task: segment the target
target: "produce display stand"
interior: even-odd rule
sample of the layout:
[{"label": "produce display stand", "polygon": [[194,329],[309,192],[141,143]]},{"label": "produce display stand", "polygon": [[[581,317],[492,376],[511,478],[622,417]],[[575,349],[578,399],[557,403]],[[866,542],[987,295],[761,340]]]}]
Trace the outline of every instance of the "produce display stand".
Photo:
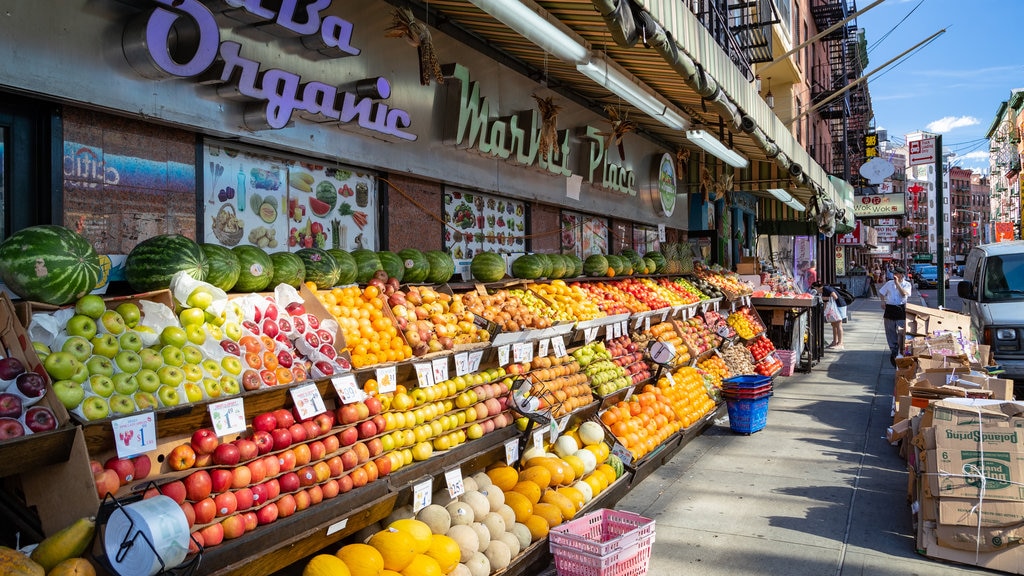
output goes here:
[{"label": "produce display stand", "polygon": [[[778,350],[790,350],[796,353],[800,371],[810,371],[820,360],[824,352],[824,322],[821,301],[817,298],[750,298],[751,304],[765,320],[766,334]],[[803,335],[805,329],[808,334],[808,343],[804,346]]]}]

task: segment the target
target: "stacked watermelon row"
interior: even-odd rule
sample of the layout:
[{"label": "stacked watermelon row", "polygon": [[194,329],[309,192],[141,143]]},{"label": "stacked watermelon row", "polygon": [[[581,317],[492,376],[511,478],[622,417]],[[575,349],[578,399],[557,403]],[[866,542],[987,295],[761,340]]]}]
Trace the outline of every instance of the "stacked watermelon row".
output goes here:
[{"label": "stacked watermelon row", "polygon": [[243,245],[229,249],[218,245],[196,243],[182,235],[162,235],[145,240],[133,249],[126,260],[126,278],[134,290],[147,291],[167,287],[175,273],[184,271],[194,278],[205,281],[226,291],[235,292],[258,292],[283,283],[297,287],[304,282],[312,282],[320,289],[343,285],[368,282],[377,270],[383,270],[400,281],[446,283],[454,271],[454,261],[445,253],[436,250],[424,253],[414,249],[406,249],[397,254],[389,251],[375,252],[364,248],[350,252],[334,249],[303,248],[293,253],[279,252],[268,254],[258,247]]}]

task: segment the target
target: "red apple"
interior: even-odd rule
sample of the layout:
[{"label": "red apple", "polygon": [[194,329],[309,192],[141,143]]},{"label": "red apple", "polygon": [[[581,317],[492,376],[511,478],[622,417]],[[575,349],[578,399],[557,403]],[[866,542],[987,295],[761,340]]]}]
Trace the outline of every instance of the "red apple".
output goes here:
[{"label": "red apple", "polygon": [[196,455],[194,467],[199,468],[204,468],[212,465],[212,453],[210,454],[206,454]]},{"label": "red apple", "polygon": [[310,454],[310,461],[320,461],[327,453],[325,445],[322,441],[316,440],[308,443]]},{"label": "red apple", "polygon": [[273,500],[277,498],[281,493],[280,485],[278,480],[279,479],[275,478],[264,482],[263,486],[266,486],[268,494],[268,500]]},{"label": "red apple", "polygon": [[264,459],[260,458],[252,461],[246,464],[250,472],[250,482],[254,484],[262,482],[266,477],[267,473]]},{"label": "red apple", "polygon": [[252,391],[260,389],[263,383],[258,371],[251,369],[247,369],[242,372],[241,379],[243,389],[247,391]]},{"label": "red apple", "polygon": [[295,472],[287,472],[278,478],[281,490],[284,493],[290,493],[300,489],[300,476]]},{"label": "red apple", "polygon": [[292,444],[293,440],[291,432],[286,428],[278,428],[271,432],[273,440],[273,450],[283,450]]},{"label": "red apple", "polygon": [[340,441],[336,435],[331,434],[331,435],[326,436],[320,441],[324,444],[326,454],[331,454],[338,450],[340,446]]},{"label": "red apple", "polygon": [[327,343],[323,343],[317,350],[324,356],[332,360],[338,359],[336,350],[331,344]]},{"label": "red apple", "polygon": [[237,504],[237,510],[242,511],[247,510],[252,507],[254,502],[252,489],[249,487],[244,487],[234,492]]},{"label": "red apple", "polygon": [[367,462],[369,459],[369,450],[365,443],[361,442],[358,442],[352,446],[352,450],[356,455],[360,464]]},{"label": "red apple", "polygon": [[194,472],[184,479],[186,491],[186,499],[197,502],[209,496],[212,491],[212,480],[210,474],[204,470],[199,470]]},{"label": "red apple", "polygon": [[384,431],[386,427],[386,420],[382,414],[378,414],[372,416],[371,420],[374,424],[378,434]]},{"label": "red apple", "polygon": [[216,546],[222,543],[224,539],[224,529],[221,523],[217,523],[206,527],[199,531],[199,533],[203,539],[205,548],[206,546],[207,548]]},{"label": "red apple", "polygon": [[268,319],[263,322],[262,329],[262,334],[274,338],[278,335],[280,331],[279,323],[273,320]]},{"label": "red apple", "polygon": [[90,460],[90,465],[91,471],[94,475],[103,471],[104,469],[103,464],[96,460]]},{"label": "red apple", "polygon": [[259,524],[257,516],[255,512],[251,511],[247,511],[239,515],[243,518],[245,531],[248,532],[253,530],[257,528]]},{"label": "red apple", "polygon": [[306,310],[304,304],[301,302],[291,302],[285,306],[286,312],[291,316],[301,316],[306,314]]},{"label": "red apple", "polygon": [[280,472],[280,458],[276,455],[267,455],[262,460],[265,466],[266,472],[265,478],[271,478],[277,476]]},{"label": "red apple", "polygon": [[377,435],[377,430],[376,426],[371,420],[367,420],[362,422],[358,426],[358,431],[360,439],[367,439]]},{"label": "red apple", "polygon": [[312,419],[317,425],[319,429],[319,435],[323,435],[329,433],[335,424],[335,412],[328,411],[317,415]]},{"label": "red apple", "polygon": [[215,505],[216,503],[217,516],[229,516],[235,513],[237,509],[237,500],[233,492],[224,492],[217,495],[214,499]]},{"label": "red apple", "polygon": [[[269,500],[269,489],[267,485],[263,483],[253,485],[250,489],[251,493],[250,497],[252,501],[252,506],[260,506]],[[236,494],[236,499],[239,497]]]},{"label": "red apple", "polygon": [[200,525],[209,523],[216,517],[217,507],[214,499],[210,497],[206,497],[194,503],[193,506],[196,523]]},{"label": "red apple", "polygon": [[340,492],[340,487],[337,480],[332,478],[320,485],[324,499],[331,499],[337,496]]},{"label": "red apple", "polygon": [[270,431],[261,430],[253,432],[252,441],[256,444],[258,455],[263,455],[271,452],[274,448],[274,439]]},{"label": "red apple", "polygon": [[301,423],[306,432],[306,439],[312,439],[316,438],[321,435],[321,430],[319,425],[313,420],[308,420]]},{"label": "red apple", "polygon": [[370,457],[372,458],[380,454],[383,450],[383,441],[379,438],[371,438],[366,442],[367,448],[369,452]]},{"label": "red apple", "polygon": [[354,450],[349,450],[342,453],[340,457],[345,472],[354,468],[358,465],[358,456]]},{"label": "red apple", "polygon": [[131,459],[135,469],[134,478],[136,481],[145,479],[150,474],[152,467],[152,462],[147,454],[142,454]]},{"label": "red apple", "polygon": [[279,317],[279,309],[272,299],[269,296],[267,299],[269,303],[266,308],[263,312],[263,318],[273,320],[277,320]]},{"label": "red apple", "polygon": [[262,413],[255,416],[252,422],[252,426],[255,431],[262,431],[269,432],[278,427],[278,424],[276,419],[272,413]]},{"label": "red apple", "polygon": [[286,450],[281,452],[277,455],[280,471],[285,472],[292,470],[296,465],[296,455],[294,450]]},{"label": "red apple", "polygon": [[223,492],[229,489],[231,485],[233,477],[233,474],[231,470],[226,468],[215,468],[208,472],[211,482],[211,493],[218,493]]},{"label": "red apple", "polygon": [[189,469],[196,463],[196,454],[190,444],[182,444],[177,446],[168,454],[167,459],[168,466],[173,470],[178,471]]},{"label": "red apple", "polygon": [[134,462],[130,459],[125,459],[113,457],[104,462],[104,468],[114,470],[118,477],[121,485],[127,484],[134,479],[135,471]]},{"label": "red apple", "polygon": [[259,448],[254,440],[243,438],[239,438],[232,443],[238,448],[240,462],[246,462],[256,457],[259,452]]},{"label": "red apple", "polygon": [[252,483],[252,478],[251,469],[244,465],[235,468],[231,471],[232,475],[231,484],[231,489],[237,489],[245,487]]},{"label": "red apple", "polygon": [[382,404],[380,400],[376,396],[372,396],[363,401],[369,411],[369,415],[376,415],[382,413]]},{"label": "red apple", "polygon": [[300,487],[307,487],[315,484],[317,479],[315,471],[312,466],[305,466],[298,470],[297,474]]},{"label": "red apple", "polygon": [[301,511],[306,509],[311,505],[311,499],[309,493],[305,490],[301,490],[293,495],[296,505],[296,511]]},{"label": "red apple", "polygon": [[212,454],[219,444],[219,441],[214,431],[208,428],[202,428],[194,432],[191,439],[191,445],[196,454]]},{"label": "red apple", "polygon": [[352,446],[359,438],[359,432],[355,426],[348,426],[338,433],[337,437],[341,446]]},{"label": "red apple", "polygon": [[242,536],[245,532],[245,522],[241,515],[233,515],[225,518],[220,522],[224,529],[224,539],[227,540],[234,539]]},{"label": "red apple", "polygon": [[290,351],[286,350],[282,350],[277,353],[277,358],[279,366],[286,368],[291,368],[294,363],[294,355]]},{"label": "red apple", "polygon": [[278,518],[284,518],[290,516],[296,512],[296,502],[294,498],[291,494],[286,494],[276,501],[278,509]]},{"label": "red apple", "polygon": [[318,317],[310,313],[305,315],[305,319],[306,323],[310,329],[315,330],[319,329],[320,325],[320,321]]},{"label": "red apple", "polygon": [[305,441],[308,437],[306,428],[300,423],[296,423],[291,425],[288,429],[291,435],[293,443],[300,443]]},{"label": "red apple", "polygon": [[200,550],[205,548],[205,541],[202,535],[198,530],[190,534],[188,550],[187,554],[191,556],[199,553]]},{"label": "red apple", "polygon": [[367,478],[367,482],[372,482],[378,480],[378,469],[375,463],[371,461],[372,462],[366,462],[361,468],[365,471]]},{"label": "red apple", "polygon": [[377,469],[379,477],[383,477],[388,475],[392,470],[392,462],[390,458],[386,456],[374,460],[374,463]]},{"label": "red apple", "polygon": [[108,493],[114,495],[120,487],[120,481],[116,471],[109,469],[103,471],[94,475],[94,481],[97,493],[101,501],[105,499]]},{"label": "red apple", "polygon": [[276,373],[275,371],[267,369],[259,371],[259,377],[262,383],[268,386],[274,386],[278,384]]},{"label": "red apple", "polygon": [[278,516],[278,508],[277,504],[272,502],[259,509],[256,513],[259,526],[270,524],[277,520]]},{"label": "red apple", "polygon": [[295,423],[294,418],[291,411],[283,408],[272,411],[272,413],[276,419],[279,428],[288,428]]},{"label": "red apple", "polygon": [[337,479],[339,487],[339,493],[346,493],[354,488],[354,484],[350,475],[345,475]]},{"label": "red apple", "polygon": [[353,404],[357,412],[358,416],[358,420],[362,420],[367,419],[370,415],[370,411],[368,407],[363,401],[358,401]]},{"label": "red apple", "polygon": [[232,466],[237,464],[240,460],[240,450],[234,443],[224,443],[217,446],[213,453],[213,462],[218,465],[225,466]]},{"label": "red apple", "polygon": [[195,513],[194,508],[192,504],[187,502],[182,502],[179,506],[186,518],[188,525],[190,529],[194,526],[195,522]]},{"label": "red apple", "polygon": [[160,493],[171,498],[177,503],[180,504],[184,502],[186,498],[186,489],[184,483],[179,480],[176,480],[163,485],[159,487]]},{"label": "red apple", "polygon": [[340,476],[345,471],[344,465],[340,456],[333,456],[326,461],[329,468],[330,474],[331,477],[336,478]]},{"label": "red apple", "polygon": [[26,425],[32,432],[38,433],[57,429],[58,424],[56,418],[50,408],[36,405],[27,409],[24,414],[24,418]]}]

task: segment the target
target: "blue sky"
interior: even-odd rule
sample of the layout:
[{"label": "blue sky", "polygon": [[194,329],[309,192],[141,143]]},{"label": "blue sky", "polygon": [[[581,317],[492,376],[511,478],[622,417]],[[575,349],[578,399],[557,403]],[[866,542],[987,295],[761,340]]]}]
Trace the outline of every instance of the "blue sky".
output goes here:
[{"label": "blue sky", "polygon": [[[1021,0],[887,0],[856,19],[858,26],[866,32],[869,60],[864,73],[868,73],[943,28],[946,32],[902,60],[873,75],[868,81],[875,115],[875,127],[889,130],[890,137],[903,141],[906,134],[920,130],[943,134],[943,147],[956,153],[955,165],[988,171],[988,142],[983,140],[1001,102],[1008,99],[1013,89],[1024,88],[1024,56],[1015,47],[1020,36]],[[857,9],[868,7],[874,0],[857,0]]]}]

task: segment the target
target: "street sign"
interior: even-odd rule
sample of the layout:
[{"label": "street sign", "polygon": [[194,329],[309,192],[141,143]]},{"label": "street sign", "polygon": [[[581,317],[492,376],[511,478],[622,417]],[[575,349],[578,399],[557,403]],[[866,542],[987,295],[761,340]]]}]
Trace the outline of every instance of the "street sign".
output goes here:
[{"label": "street sign", "polygon": [[909,153],[908,164],[910,166],[930,164],[935,164],[936,160],[935,141],[935,137],[908,142]]}]

